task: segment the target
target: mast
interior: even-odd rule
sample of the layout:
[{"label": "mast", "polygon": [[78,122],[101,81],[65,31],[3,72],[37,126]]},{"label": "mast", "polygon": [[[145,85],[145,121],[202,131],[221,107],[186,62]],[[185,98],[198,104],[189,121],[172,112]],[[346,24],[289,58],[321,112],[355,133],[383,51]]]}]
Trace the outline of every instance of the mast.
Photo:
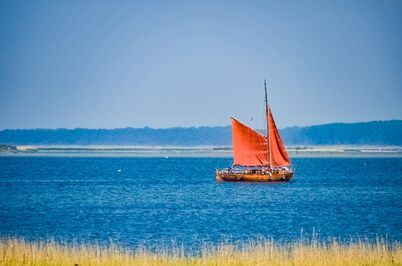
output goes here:
[{"label": "mast", "polygon": [[269,110],[268,106],[267,91],[266,80],[264,79],[265,97],[266,113],[265,111],[266,116],[267,130],[267,154],[269,157],[269,168],[270,168],[272,164],[271,159],[270,148],[270,144],[269,127]]}]

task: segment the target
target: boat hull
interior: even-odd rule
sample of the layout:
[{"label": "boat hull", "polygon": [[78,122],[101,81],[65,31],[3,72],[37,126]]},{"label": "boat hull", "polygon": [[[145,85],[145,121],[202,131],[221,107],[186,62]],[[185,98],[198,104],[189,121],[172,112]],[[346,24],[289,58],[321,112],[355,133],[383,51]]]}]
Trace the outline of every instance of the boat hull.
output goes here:
[{"label": "boat hull", "polygon": [[282,170],[284,171],[280,171],[271,173],[249,173],[243,172],[237,173],[229,172],[222,172],[216,171],[216,181],[219,182],[226,182],[224,181],[233,182],[281,182],[290,181],[294,174],[294,172],[290,171]]}]

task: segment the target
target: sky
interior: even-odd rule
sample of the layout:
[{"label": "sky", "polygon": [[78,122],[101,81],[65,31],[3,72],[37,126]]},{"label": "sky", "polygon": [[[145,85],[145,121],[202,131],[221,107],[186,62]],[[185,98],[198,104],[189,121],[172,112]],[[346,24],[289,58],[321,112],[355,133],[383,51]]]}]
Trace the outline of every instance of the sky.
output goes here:
[{"label": "sky", "polygon": [[0,129],[23,128],[112,128],[149,126],[155,128],[229,125],[231,115],[255,128],[264,128],[264,79],[267,79],[269,102],[278,127],[300,126],[338,122],[355,122],[377,120],[402,119],[402,0],[310,1],[43,1],[14,1],[0,0]]}]

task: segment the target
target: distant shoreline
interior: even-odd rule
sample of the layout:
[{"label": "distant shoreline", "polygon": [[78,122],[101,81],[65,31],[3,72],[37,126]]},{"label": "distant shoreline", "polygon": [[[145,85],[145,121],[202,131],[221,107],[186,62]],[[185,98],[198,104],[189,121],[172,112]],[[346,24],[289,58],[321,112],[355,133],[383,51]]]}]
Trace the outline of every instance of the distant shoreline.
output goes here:
[{"label": "distant shoreline", "polygon": [[[193,127],[149,128],[150,127],[138,128],[133,128],[129,127],[125,128],[103,129],[76,128],[72,129],[61,128],[55,129],[10,129],[0,130],[0,144],[13,145],[107,145],[131,145],[144,146],[148,145],[157,146],[206,146],[210,145],[219,146],[228,146],[232,145],[232,130],[231,126],[217,126],[213,127],[203,126]],[[390,145],[402,146],[402,120],[391,120],[387,121],[377,121],[354,123],[335,123],[298,127],[288,127],[279,130],[281,138],[285,144],[293,146],[308,145]],[[265,135],[265,130],[258,130]]]},{"label": "distant shoreline", "polygon": [[[0,156],[55,156],[78,157],[217,157],[228,158],[232,157],[232,148],[229,146],[128,146],[106,145],[47,145],[43,146],[35,145],[23,145],[19,146],[3,145],[0,151]],[[288,155],[293,158],[312,157],[402,157],[402,146],[374,146],[370,145],[360,146],[351,145],[321,146],[309,146],[302,145],[298,146],[287,146]]]}]

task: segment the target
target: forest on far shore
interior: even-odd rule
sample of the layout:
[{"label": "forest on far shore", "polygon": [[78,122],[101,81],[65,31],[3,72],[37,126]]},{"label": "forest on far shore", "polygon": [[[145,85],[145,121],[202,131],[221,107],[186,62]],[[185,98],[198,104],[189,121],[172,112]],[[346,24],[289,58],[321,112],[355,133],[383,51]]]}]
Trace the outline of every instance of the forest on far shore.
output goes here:
[{"label": "forest on far shore", "polygon": [[[193,146],[206,145],[227,146],[231,145],[231,126],[219,127],[203,127],[190,127],[186,128],[180,127],[157,129],[147,127],[141,128],[93,129],[78,128],[74,129],[8,129],[0,131],[0,144],[23,145],[147,145],[151,146],[162,145]],[[355,123],[336,123],[303,127],[289,127],[279,130],[285,145],[389,145],[402,146],[402,120],[391,120],[389,121],[378,121]]]}]

